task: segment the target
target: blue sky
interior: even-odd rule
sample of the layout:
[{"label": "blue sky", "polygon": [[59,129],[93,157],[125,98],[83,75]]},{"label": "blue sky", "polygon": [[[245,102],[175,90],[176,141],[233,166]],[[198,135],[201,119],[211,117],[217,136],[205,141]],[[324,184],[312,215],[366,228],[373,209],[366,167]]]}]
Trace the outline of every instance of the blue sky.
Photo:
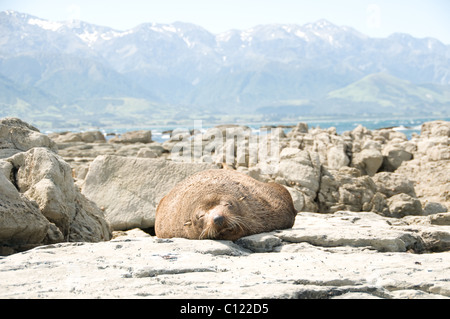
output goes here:
[{"label": "blue sky", "polygon": [[445,0],[0,0],[0,11],[9,9],[34,15],[46,19],[60,21],[74,18],[95,24],[108,26],[121,30],[130,29],[143,22],[171,23],[177,21],[190,22],[201,26],[214,33],[218,33],[232,29],[246,29],[260,24],[275,23],[291,23],[301,25],[324,18],[335,24],[350,26],[365,34],[374,37],[385,37],[395,32],[408,33],[416,37],[434,37],[450,45],[450,0]]}]

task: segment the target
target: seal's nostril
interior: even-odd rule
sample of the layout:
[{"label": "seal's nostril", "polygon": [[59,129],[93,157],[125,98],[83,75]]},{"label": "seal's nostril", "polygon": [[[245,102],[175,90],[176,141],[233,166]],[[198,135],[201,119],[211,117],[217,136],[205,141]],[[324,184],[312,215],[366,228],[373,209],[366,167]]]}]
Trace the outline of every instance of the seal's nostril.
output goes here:
[{"label": "seal's nostril", "polygon": [[221,215],[216,215],[213,219],[214,223],[218,226],[222,226],[222,225],[224,221],[224,217]]}]

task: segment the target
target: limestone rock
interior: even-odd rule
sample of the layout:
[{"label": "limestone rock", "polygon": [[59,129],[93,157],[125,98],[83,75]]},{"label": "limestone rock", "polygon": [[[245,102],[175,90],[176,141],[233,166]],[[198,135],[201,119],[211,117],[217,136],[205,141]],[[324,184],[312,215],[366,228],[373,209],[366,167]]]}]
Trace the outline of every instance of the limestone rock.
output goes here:
[{"label": "limestone rock", "polygon": [[47,136],[43,134],[36,128],[16,118],[4,118],[0,120],[0,158],[7,158],[17,153],[27,151],[34,147],[45,147],[56,153],[57,149],[56,144]]},{"label": "limestone rock", "polygon": [[237,242],[237,244],[254,252],[262,253],[265,252],[269,252],[273,251],[274,247],[281,245],[282,241],[279,237],[265,233],[257,234],[241,238]]},{"label": "limestone rock", "polygon": [[308,130],[309,128],[307,123],[306,123],[301,122],[297,124],[288,134],[289,137],[294,137],[299,134],[303,134],[308,133]]},{"label": "limestone rock", "polygon": [[430,223],[434,225],[441,225],[450,226],[450,213],[440,213],[430,216]]},{"label": "limestone rock", "polygon": [[445,213],[448,211],[447,207],[440,203],[432,202],[427,202],[424,207],[423,210],[424,215],[435,215],[441,213]]},{"label": "limestone rock", "polygon": [[398,194],[393,196],[388,199],[388,204],[391,217],[403,217],[407,215],[422,215],[422,208],[421,204],[419,200],[407,194],[401,193],[403,194]]},{"label": "limestone rock", "polygon": [[414,182],[415,193],[425,206],[427,202],[434,202],[442,204],[446,209],[450,208],[450,169],[450,138],[449,134],[450,128],[450,122],[439,121],[424,123],[422,126],[422,131],[420,135],[414,137],[410,142],[417,146],[413,153],[414,158],[410,161],[404,162],[395,172],[406,176]]},{"label": "limestone rock", "polygon": [[413,182],[408,179],[402,174],[386,172],[381,172],[372,177],[373,180],[377,186],[379,192],[380,192],[388,197],[392,197],[392,196],[404,193],[412,197],[416,197],[414,186]]},{"label": "limestone rock", "polygon": [[284,180],[286,185],[290,186],[294,186],[298,189],[304,192],[307,196],[314,197],[319,189],[320,173],[321,168],[319,159],[317,153],[299,150],[300,149],[286,148],[282,150],[280,157],[280,161],[278,169],[277,176]]},{"label": "limestone rock", "polygon": [[[228,241],[173,239],[159,239],[134,230],[128,235],[118,237],[108,242],[92,243],[61,243],[40,247],[0,259],[0,298],[255,298],[282,298],[287,299],[318,298],[450,298],[450,284],[448,280],[448,266],[450,262],[450,252],[438,250],[448,246],[448,226],[443,226],[409,223],[407,219],[386,218],[373,213],[338,212],[330,215],[303,213],[298,215],[293,229],[245,237],[235,243]],[[167,314],[176,317],[180,309],[168,309]],[[436,249],[434,253],[414,254],[428,248]],[[244,246],[261,248],[262,252],[254,253]],[[424,222],[430,217],[415,216],[414,220]]]},{"label": "limestone rock", "polygon": [[328,247],[350,246],[353,247],[367,247],[379,251],[404,252],[410,249],[424,250],[420,237],[410,233],[392,228],[385,218],[373,213],[360,213],[338,212],[331,215],[324,215],[309,213],[300,213],[297,217],[295,225],[292,229],[283,230],[273,234],[284,241],[295,243],[299,243],[306,242],[315,246]]},{"label": "limestone rock", "polygon": [[84,195],[105,210],[105,215],[113,230],[126,230],[138,227],[143,228],[153,227],[156,209],[159,202],[178,182],[199,171],[218,167],[213,165],[204,163],[176,163],[162,159],[131,158],[109,155],[97,157],[90,166],[82,191]]},{"label": "limestone rock", "polygon": [[298,211],[307,211],[306,206],[304,194],[300,191],[294,188],[290,187],[286,187],[286,188],[289,192],[292,198],[294,204],[294,208]]},{"label": "limestone rock", "polygon": [[117,136],[109,140],[110,143],[123,143],[127,144],[134,143],[151,143],[152,141],[152,135],[151,131],[148,131],[142,130],[140,131],[132,131],[123,133],[121,136]]},{"label": "limestone rock", "polygon": [[52,133],[48,135],[56,144],[67,143],[79,142],[88,143],[106,143],[106,139],[104,135],[99,131],[88,131],[84,132],[72,132]]},{"label": "limestone rock", "polygon": [[359,176],[359,170],[348,168],[337,171],[323,170],[318,195],[319,210],[324,213],[332,213],[340,210],[361,211],[371,211],[373,206],[371,203],[374,196],[377,192],[377,188],[375,184],[369,176]]},{"label": "limestone rock", "polygon": [[75,186],[72,176],[70,166],[57,155],[45,148],[34,148],[26,152],[20,153],[8,159],[13,166],[16,172],[15,177],[15,181],[18,191],[27,198],[34,201],[38,204],[40,212],[44,215],[47,220],[55,224],[67,240],[72,241],[77,241],[81,240],[90,241],[110,240],[110,232],[109,227],[104,218],[102,213],[98,207],[86,200]]},{"label": "limestone rock", "polygon": [[20,247],[25,245],[42,244],[47,234],[49,227],[49,222],[41,213],[37,204],[18,192],[14,185],[0,172],[0,246]]},{"label": "limestone rock", "polygon": [[428,122],[423,124],[421,128],[421,137],[423,138],[438,137],[440,136],[445,137],[450,137],[450,122],[446,121],[431,121],[433,122]]},{"label": "limestone rock", "polygon": [[137,157],[146,158],[157,158],[158,156],[158,154],[152,150],[148,148],[142,148],[138,151],[137,156]]},{"label": "limestone rock", "polygon": [[393,172],[399,168],[403,162],[411,160],[413,157],[413,153],[409,152],[402,147],[398,145],[390,145],[385,147],[382,152],[384,157],[383,162],[383,167],[385,171]]},{"label": "limestone rock", "polygon": [[361,170],[365,174],[372,176],[376,174],[381,166],[383,162],[383,157],[380,151],[375,149],[364,149],[360,152],[355,154],[352,160],[352,166],[357,168]]}]

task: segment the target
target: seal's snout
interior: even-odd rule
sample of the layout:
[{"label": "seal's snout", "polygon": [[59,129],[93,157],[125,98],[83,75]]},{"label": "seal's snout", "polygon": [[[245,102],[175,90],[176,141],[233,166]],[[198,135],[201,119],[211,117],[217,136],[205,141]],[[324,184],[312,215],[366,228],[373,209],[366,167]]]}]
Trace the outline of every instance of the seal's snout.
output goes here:
[{"label": "seal's snout", "polygon": [[224,218],[222,215],[216,215],[213,219],[214,224],[219,227],[223,225],[225,219]]}]

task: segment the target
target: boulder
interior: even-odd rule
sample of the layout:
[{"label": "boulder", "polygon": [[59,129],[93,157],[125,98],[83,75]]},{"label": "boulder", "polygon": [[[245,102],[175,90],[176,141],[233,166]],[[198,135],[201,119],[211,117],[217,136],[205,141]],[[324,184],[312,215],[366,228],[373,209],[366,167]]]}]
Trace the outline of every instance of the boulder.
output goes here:
[{"label": "boulder", "polygon": [[383,170],[393,172],[400,167],[403,162],[411,160],[413,158],[413,154],[406,150],[402,146],[396,145],[389,145],[383,149]]},{"label": "boulder", "polygon": [[449,134],[450,130],[450,122],[440,121],[428,122],[423,124],[421,134],[414,137],[410,142],[416,146],[413,150],[413,159],[409,161],[404,162],[395,172],[408,177],[414,184],[415,191],[419,199],[426,205],[427,202],[434,202],[443,205],[446,209],[450,209],[450,173],[450,138]]},{"label": "boulder", "polygon": [[423,211],[424,215],[433,215],[442,213],[446,213],[448,211],[447,207],[440,203],[432,202],[428,202],[424,204]]},{"label": "boulder", "polygon": [[414,186],[413,182],[411,181],[402,174],[386,172],[381,172],[372,177],[372,178],[378,189],[378,191],[388,197],[392,197],[392,196],[404,193],[412,197],[416,197]]},{"label": "boulder", "polygon": [[427,122],[422,125],[421,130],[421,135],[420,133],[421,138],[440,137],[450,137],[450,122],[446,121],[430,121],[432,122]]},{"label": "boulder", "polygon": [[319,189],[321,167],[318,154],[316,153],[293,148],[286,148],[281,151],[280,160],[278,167],[278,171],[275,175],[279,178],[278,181],[283,181],[286,185],[294,187],[304,192],[310,197],[314,197]]},{"label": "boulder", "polygon": [[72,132],[52,133],[47,135],[54,141],[58,144],[65,143],[84,142],[82,143],[106,143],[106,139],[103,133],[99,131],[88,131],[84,132]]},{"label": "boulder", "polygon": [[309,128],[307,123],[300,122],[288,133],[288,137],[295,137],[298,135],[300,135],[308,133]]},{"label": "boulder", "polygon": [[361,170],[363,174],[368,174],[366,175],[372,176],[376,174],[381,166],[383,162],[383,157],[380,151],[376,149],[371,148],[369,149],[364,149],[360,152],[354,154],[352,161],[352,166],[357,168]]},{"label": "boulder", "polygon": [[360,176],[360,171],[354,168],[344,168],[338,171],[323,169],[320,184],[320,189],[318,193],[317,199],[319,206],[319,211],[325,213],[331,213],[342,210],[348,210],[356,212],[365,211],[371,211],[373,208],[373,204],[372,200],[377,191],[377,187],[373,181],[369,176]]},{"label": "boulder", "polygon": [[49,222],[41,213],[37,204],[33,201],[31,201],[22,194],[18,192],[16,188],[6,176],[0,172],[0,246],[19,247],[30,245],[35,245],[43,243],[49,229]]},{"label": "boulder", "polygon": [[158,156],[158,154],[152,150],[148,148],[141,148],[138,152],[136,156],[138,157],[145,158],[157,158]]},{"label": "boulder", "polygon": [[407,194],[401,193],[403,194],[398,194],[391,197],[387,200],[391,217],[400,218],[409,215],[422,215],[422,207],[420,202],[418,199]]},{"label": "boulder", "polygon": [[97,157],[91,164],[81,192],[88,198],[104,209],[105,215],[113,230],[126,230],[134,228],[148,228],[154,226],[156,208],[162,198],[180,181],[193,174],[202,170],[217,168],[215,165],[203,163],[177,163],[162,159],[132,158],[109,155]]},{"label": "boulder", "polygon": [[4,118],[0,120],[0,158],[7,158],[17,153],[27,151],[34,147],[44,147],[56,153],[58,149],[55,143],[48,136],[43,134],[35,127],[17,118]]},{"label": "boulder", "polygon": [[27,198],[36,202],[40,211],[46,219],[57,226],[64,239],[70,241],[96,241],[109,240],[111,236],[109,226],[105,220],[101,211],[98,207],[84,198],[74,183],[70,166],[57,155],[45,148],[34,148],[28,151],[20,153],[8,159],[14,168],[14,178],[18,191]]},{"label": "boulder", "polygon": [[152,135],[151,131],[145,130],[141,130],[139,131],[134,131],[126,132],[109,140],[109,143],[122,143],[126,144],[137,143],[151,143],[152,141]]}]

